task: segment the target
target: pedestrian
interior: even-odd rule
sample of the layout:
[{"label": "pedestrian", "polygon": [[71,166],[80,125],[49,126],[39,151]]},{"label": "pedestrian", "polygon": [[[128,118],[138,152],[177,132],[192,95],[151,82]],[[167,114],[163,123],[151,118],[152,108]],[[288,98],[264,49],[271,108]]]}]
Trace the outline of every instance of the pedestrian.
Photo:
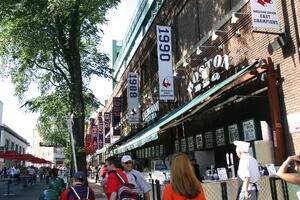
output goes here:
[{"label": "pedestrian", "polygon": [[95,168],[95,174],[96,172],[95,177],[95,183],[97,183],[99,179],[99,175],[100,167],[98,164]]},{"label": "pedestrian", "polygon": [[194,171],[193,167],[188,156],[182,153],[181,153],[174,156],[173,157],[171,161],[171,183],[166,185],[165,189],[163,193],[163,200],[206,200],[203,189],[200,182],[197,178]]},{"label": "pedestrian", "polygon": [[100,177],[101,175],[102,180],[106,177],[107,171],[108,171],[106,163],[102,163],[101,166],[100,173]]},{"label": "pedestrian", "polygon": [[[290,183],[298,185],[296,195],[297,193],[298,200],[300,200],[300,175],[299,177],[300,171],[300,155],[295,155],[287,158],[282,164],[279,169],[277,173],[277,176],[286,181]],[[288,168],[292,166],[293,165],[294,165],[294,169],[298,174],[299,175],[295,175],[287,173]]]},{"label": "pedestrian", "polygon": [[60,200],[78,200],[82,199],[91,200],[95,200],[95,195],[93,189],[87,186],[85,186],[86,180],[86,176],[84,172],[80,171],[79,171],[75,173],[73,178],[73,182],[72,186],[64,191],[60,196]]},{"label": "pedestrian", "polygon": [[238,169],[238,174],[240,185],[237,197],[236,199],[239,200],[257,200],[258,198],[258,190],[257,181],[258,181],[260,177],[259,168],[257,160],[250,155],[249,156],[249,151],[250,143],[242,141],[234,141],[234,145],[236,146],[236,151],[237,155],[240,159]]},{"label": "pedestrian", "polygon": [[192,165],[194,169],[195,174],[197,178],[200,182],[202,181],[202,177],[201,177],[199,168],[199,164],[197,164],[197,162],[195,158],[194,157],[191,161]]},{"label": "pedestrian", "polygon": [[122,183],[116,175],[116,174],[111,172],[114,170],[117,173],[128,183],[128,180],[121,168],[122,168],[120,160],[116,157],[112,156],[106,159],[106,163],[108,171],[108,174],[106,182],[105,192],[107,196],[108,200],[116,200],[117,198],[117,193],[119,188],[122,184]]},{"label": "pedestrian", "polygon": [[133,168],[133,161],[130,155],[124,155],[121,160],[122,165],[124,169],[124,173],[125,173],[128,179],[128,182],[136,186],[134,187],[137,188],[143,200],[150,200],[150,195],[151,187],[149,183],[148,183],[140,172],[134,169]]}]

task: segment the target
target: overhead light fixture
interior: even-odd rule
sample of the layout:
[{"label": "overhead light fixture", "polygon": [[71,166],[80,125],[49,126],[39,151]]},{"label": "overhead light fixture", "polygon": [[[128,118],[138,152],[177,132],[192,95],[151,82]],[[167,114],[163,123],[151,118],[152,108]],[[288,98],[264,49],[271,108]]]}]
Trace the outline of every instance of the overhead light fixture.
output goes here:
[{"label": "overhead light fixture", "polygon": [[187,58],[184,58],[183,63],[183,67],[184,67],[188,66],[189,62]]},{"label": "overhead light fixture", "polygon": [[231,18],[231,23],[233,24],[237,23],[237,22],[239,19],[240,18],[236,16],[239,15],[250,15],[247,13],[233,12]]},{"label": "overhead light fixture", "polygon": [[211,38],[212,41],[217,39],[217,38],[220,36],[216,34],[219,33],[228,33],[228,31],[217,30],[213,30]]},{"label": "overhead light fixture", "polygon": [[223,46],[221,45],[217,46],[198,46],[197,49],[196,54],[199,55],[203,52],[201,49],[202,48],[216,48],[220,50],[223,50]]}]

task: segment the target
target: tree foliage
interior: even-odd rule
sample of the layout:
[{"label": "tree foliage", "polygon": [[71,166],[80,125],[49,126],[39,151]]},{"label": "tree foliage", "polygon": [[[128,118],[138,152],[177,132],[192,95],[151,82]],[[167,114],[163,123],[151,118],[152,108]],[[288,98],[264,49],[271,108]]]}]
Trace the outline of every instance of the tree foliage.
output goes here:
[{"label": "tree foliage", "polygon": [[[111,78],[111,70],[107,64],[109,58],[99,50],[99,44],[101,41],[99,25],[106,22],[105,14],[110,9],[116,6],[119,0],[0,0],[0,65],[2,74],[10,75],[15,87],[16,94],[28,109],[40,113],[38,128],[46,139],[52,140],[50,136],[55,135],[54,139],[63,145],[68,146],[64,139],[67,135],[64,117],[67,113],[72,112],[74,116],[73,125],[74,136],[78,149],[82,149],[83,145],[84,120],[86,112],[97,106],[94,96],[87,87],[89,83],[91,75],[93,74],[106,78]],[[31,83],[36,83],[40,92],[40,96],[30,99],[24,99],[24,95]],[[77,158],[79,165],[79,169],[85,170],[85,159],[84,152],[77,152]]]}]

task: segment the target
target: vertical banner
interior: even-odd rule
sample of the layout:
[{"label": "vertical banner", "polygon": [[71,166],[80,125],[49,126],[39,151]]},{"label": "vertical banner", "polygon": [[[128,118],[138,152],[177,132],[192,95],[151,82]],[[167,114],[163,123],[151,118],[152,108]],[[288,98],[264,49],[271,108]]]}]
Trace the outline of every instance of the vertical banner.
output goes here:
[{"label": "vertical banner", "polygon": [[98,129],[97,125],[93,125],[92,128],[93,141],[93,145],[94,149],[98,149]]},{"label": "vertical banner", "polygon": [[98,124],[98,147],[99,149],[103,147],[103,136],[104,138],[103,129],[103,121],[100,121]]},{"label": "vertical banner", "polygon": [[279,20],[278,19],[277,10],[275,2],[277,1],[273,0],[251,0],[251,1],[252,23],[253,27],[262,28],[267,28],[276,29],[280,30]]},{"label": "vertical banner", "polygon": [[159,90],[160,100],[174,100],[174,92],[173,79],[172,58],[171,34],[171,27],[167,26],[158,26],[156,27],[157,33],[157,53],[158,57],[159,79]]},{"label": "vertical banner", "polygon": [[120,120],[121,106],[121,97],[114,97],[113,100],[112,116],[113,132],[113,136],[120,136],[121,134]]},{"label": "vertical banner", "polygon": [[111,113],[109,112],[105,112],[104,115],[104,123],[105,127],[104,125],[105,129],[104,127],[105,135],[105,136],[110,132],[110,128],[111,118]]},{"label": "vertical banner", "polygon": [[128,90],[127,88],[128,96],[128,123],[135,124],[139,123],[139,111],[138,86],[138,74],[136,73],[129,72],[128,75]]}]

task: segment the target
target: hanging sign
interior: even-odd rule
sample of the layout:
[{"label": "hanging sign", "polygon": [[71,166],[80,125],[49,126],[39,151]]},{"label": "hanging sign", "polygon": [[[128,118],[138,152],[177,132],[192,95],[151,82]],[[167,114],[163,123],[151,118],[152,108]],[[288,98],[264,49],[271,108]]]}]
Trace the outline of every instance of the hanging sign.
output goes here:
[{"label": "hanging sign", "polygon": [[267,28],[276,29],[280,30],[279,20],[278,19],[277,10],[275,0],[251,0],[251,5],[252,21],[252,25],[253,27],[262,28]]},{"label": "hanging sign", "polygon": [[174,91],[173,78],[172,57],[171,35],[171,27],[167,26],[156,26],[157,34],[157,53],[158,57],[159,79],[159,90],[160,100],[174,100]]},{"label": "hanging sign", "polygon": [[159,101],[158,101],[152,105],[148,108],[142,113],[142,119],[145,123],[146,122],[153,120],[157,115],[156,113],[159,111]]},{"label": "hanging sign", "polygon": [[238,126],[237,124],[233,124],[233,125],[228,126],[228,130],[230,143],[232,143],[236,140],[239,140],[239,135]]},{"label": "hanging sign", "polygon": [[98,129],[97,125],[93,125],[92,128],[93,142],[94,149],[98,149]]},{"label": "hanging sign", "polygon": [[138,86],[138,74],[136,73],[129,72],[128,75],[128,95],[127,93],[128,101],[128,123],[135,124],[139,123],[139,111]]},{"label": "hanging sign", "polygon": [[192,136],[190,137],[188,137],[188,150],[191,151],[189,152],[194,151],[194,137]]},{"label": "hanging sign", "polygon": [[104,128],[105,132],[105,135],[107,135],[110,131],[111,115],[111,113],[109,112],[105,112],[104,114],[104,118],[105,130]]},{"label": "hanging sign", "polygon": [[215,132],[216,136],[216,144],[217,146],[221,146],[225,145],[225,137],[224,130],[223,128],[219,128],[218,130],[217,128]]},{"label": "hanging sign", "polygon": [[214,146],[213,141],[213,135],[212,131],[209,131],[204,133],[205,137],[205,147],[208,148],[212,148]]},{"label": "hanging sign", "polygon": [[121,105],[121,97],[113,97],[113,101],[112,116],[112,121],[113,127],[117,126],[120,122]]},{"label": "hanging sign", "polygon": [[103,121],[100,121],[98,124],[98,148],[102,148],[103,146]]},{"label": "hanging sign", "polygon": [[175,153],[179,153],[179,141],[177,140],[176,139],[174,143]]},{"label": "hanging sign", "polygon": [[202,134],[198,134],[197,136],[196,134],[196,145],[197,149],[203,148],[203,139]]},{"label": "hanging sign", "polygon": [[253,119],[245,121],[242,123],[243,127],[244,139],[245,141],[249,141],[256,140],[256,136],[255,123]]},{"label": "hanging sign", "polygon": [[186,140],[187,139],[183,138],[181,140],[181,150],[182,152],[186,152],[187,151],[186,144]]}]

